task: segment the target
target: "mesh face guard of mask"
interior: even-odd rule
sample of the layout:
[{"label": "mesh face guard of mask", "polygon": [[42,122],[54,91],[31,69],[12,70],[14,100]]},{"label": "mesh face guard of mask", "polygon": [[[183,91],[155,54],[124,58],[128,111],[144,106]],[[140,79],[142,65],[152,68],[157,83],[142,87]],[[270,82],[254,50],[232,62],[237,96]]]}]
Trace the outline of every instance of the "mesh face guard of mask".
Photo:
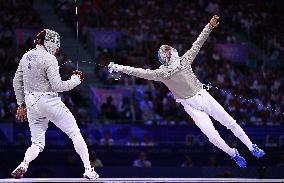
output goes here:
[{"label": "mesh face guard of mask", "polygon": [[165,61],[167,60],[166,54],[166,50],[168,49],[172,49],[171,50],[172,57],[174,55],[175,57],[179,55],[178,54],[177,50],[168,45],[163,45],[159,48],[158,53],[158,58],[160,63],[164,65],[169,65],[169,62]]},{"label": "mesh face guard of mask", "polygon": [[37,39],[35,41],[36,44],[43,45],[50,54],[55,55],[55,53],[59,50],[60,46],[60,37],[58,33],[54,31],[48,29],[44,29],[44,30],[40,32],[37,36]]},{"label": "mesh face guard of mask", "polygon": [[46,32],[44,41],[44,45],[48,52],[52,54],[52,55],[56,55],[54,54],[59,50],[60,46],[60,37],[58,33],[54,31],[47,29],[45,29]]}]

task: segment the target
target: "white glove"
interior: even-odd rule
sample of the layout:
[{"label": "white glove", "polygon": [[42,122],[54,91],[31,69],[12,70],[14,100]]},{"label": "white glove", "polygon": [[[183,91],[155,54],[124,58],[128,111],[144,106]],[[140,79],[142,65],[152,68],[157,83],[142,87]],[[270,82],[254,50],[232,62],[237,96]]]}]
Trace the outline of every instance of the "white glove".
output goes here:
[{"label": "white glove", "polygon": [[121,65],[115,64],[112,62],[110,62],[110,65],[109,63],[108,68],[110,73],[115,72],[121,72],[123,70],[123,66]]},{"label": "white glove", "polygon": [[71,77],[71,80],[75,83],[77,84],[75,85],[79,85],[81,82],[80,76],[75,74],[74,73]]}]

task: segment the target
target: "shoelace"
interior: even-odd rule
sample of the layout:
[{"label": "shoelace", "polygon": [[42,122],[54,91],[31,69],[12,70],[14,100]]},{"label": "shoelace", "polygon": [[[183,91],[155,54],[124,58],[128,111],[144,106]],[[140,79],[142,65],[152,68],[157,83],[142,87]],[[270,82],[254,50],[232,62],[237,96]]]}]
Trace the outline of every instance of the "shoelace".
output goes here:
[{"label": "shoelace", "polygon": [[255,147],[253,151],[258,154],[259,154],[263,152],[257,147]]}]

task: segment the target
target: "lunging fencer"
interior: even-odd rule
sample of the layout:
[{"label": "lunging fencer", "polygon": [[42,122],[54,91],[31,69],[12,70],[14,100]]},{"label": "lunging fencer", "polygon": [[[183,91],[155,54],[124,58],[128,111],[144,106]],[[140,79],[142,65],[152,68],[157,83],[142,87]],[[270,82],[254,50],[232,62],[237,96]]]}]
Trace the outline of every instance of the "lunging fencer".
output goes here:
[{"label": "lunging fencer", "polygon": [[181,57],[179,57],[177,50],[170,46],[166,45],[162,45],[158,51],[158,59],[162,64],[159,68],[154,70],[137,68],[115,64],[111,62],[108,67],[110,72],[119,72],[150,80],[161,81],[166,85],[173,94],[177,102],[182,104],[185,110],[191,117],[203,133],[208,137],[210,142],[228,154],[237,163],[239,167],[246,167],[246,161],[239,153],[237,149],[229,147],[226,143],[220,136],[218,132],[215,128],[209,116],[211,116],[218,121],[228,129],[232,131],[236,137],[237,137],[244,143],[254,156],[261,157],[265,154],[264,151],[257,147],[257,145],[252,143],[249,138],[243,130],[236,122],[212,96],[203,88],[203,84],[198,80],[193,71],[191,65],[196,56],[212,30],[218,26],[219,22],[219,17],[215,14],[210,21],[205,27],[190,49]]},{"label": "lunging fencer", "polygon": [[55,56],[60,47],[60,37],[58,33],[49,29],[45,29],[37,35],[36,44],[36,48],[33,49],[24,54],[20,62],[13,81],[13,85],[18,105],[16,118],[22,122],[28,120],[31,133],[31,145],[26,152],[23,160],[20,164],[11,174],[13,178],[22,178],[24,174],[27,170],[30,162],[34,160],[45,147],[45,133],[48,127],[49,121],[53,122],[56,126],[66,133],[73,142],[74,148],[79,155],[84,165],[85,169],[84,177],[90,179],[97,179],[99,176],[91,166],[89,159],[89,155],[87,146],[81,134],[76,122],[75,118],[58,96],[58,92],[68,91],[79,85],[83,81],[84,77],[82,71],[74,71],[70,79],[66,81],[62,81],[59,72],[58,62]]}]

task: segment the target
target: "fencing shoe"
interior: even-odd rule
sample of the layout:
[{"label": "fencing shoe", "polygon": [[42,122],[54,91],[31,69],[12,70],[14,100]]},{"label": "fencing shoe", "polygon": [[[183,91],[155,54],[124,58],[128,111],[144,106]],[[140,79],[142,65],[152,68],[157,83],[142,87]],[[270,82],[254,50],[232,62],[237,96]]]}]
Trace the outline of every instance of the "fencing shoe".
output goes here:
[{"label": "fencing shoe", "polygon": [[235,152],[235,156],[232,157],[232,159],[234,159],[236,163],[237,163],[239,167],[244,168],[246,167],[246,160],[241,156],[240,155],[238,151],[236,150],[238,149],[233,148]]},{"label": "fencing shoe", "polygon": [[29,163],[24,161],[23,161],[11,174],[12,177],[16,179],[21,179],[26,171],[27,171]]},{"label": "fencing shoe", "polygon": [[84,178],[91,179],[98,179],[99,177],[99,176],[94,170],[94,168],[85,168],[85,173],[83,175]]},{"label": "fencing shoe", "polygon": [[253,149],[251,152],[252,154],[258,158],[259,158],[265,155],[265,153],[262,149],[258,148],[256,144],[254,144],[252,145]]}]

